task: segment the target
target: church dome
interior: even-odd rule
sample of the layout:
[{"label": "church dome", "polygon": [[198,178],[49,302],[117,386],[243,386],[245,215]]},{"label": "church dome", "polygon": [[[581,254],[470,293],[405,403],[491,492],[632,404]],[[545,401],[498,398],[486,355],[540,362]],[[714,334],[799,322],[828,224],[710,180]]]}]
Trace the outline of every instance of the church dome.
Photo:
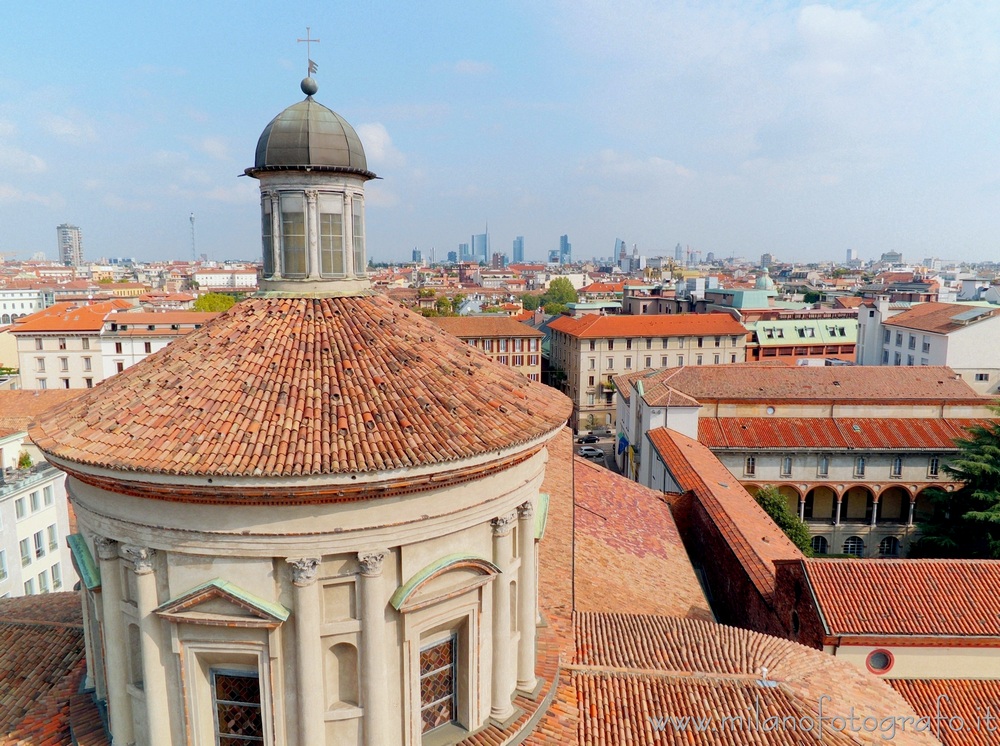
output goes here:
[{"label": "church dome", "polygon": [[249,176],[263,171],[297,169],[348,172],[374,179],[375,174],[369,171],[362,143],[353,127],[337,113],[313,100],[317,87],[312,77],[302,80],[302,91],[307,94],[306,99],[287,108],[275,117],[265,128],[257,143],[254,168],[245,170]]},{"label": "church dome", "polygon": [[755,289],[758,290],[772,291],[776,288],[773,281],[769,275],[769,271],[766,267],[762,269],[762,274],[757,279],[755,283]]}]

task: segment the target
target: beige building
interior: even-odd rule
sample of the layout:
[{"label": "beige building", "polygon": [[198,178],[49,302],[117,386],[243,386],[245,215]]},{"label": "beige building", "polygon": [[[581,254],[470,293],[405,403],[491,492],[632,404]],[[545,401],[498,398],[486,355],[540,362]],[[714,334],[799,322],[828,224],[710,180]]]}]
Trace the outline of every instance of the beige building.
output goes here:
[{"label": "beige building", "polygon": [[539,381],[541,374],[541,344],[544,334],[510,317],[481,316],[477,317],[434,317],[430,319],[443,329],[475,348],[481,350],[498,363],[514,368],[533,381]]},{"label": "beige building", "polygon": [[747,329],[728,314],[700,314],[617,316],[586,315],[580,318],[560,317],[551,322],[550,363],[555,384],[574,401],[573,424],[577,430],[612,429],[615,423],[614,376],[632,372],[689,366],[721,365],[746,362]]}]

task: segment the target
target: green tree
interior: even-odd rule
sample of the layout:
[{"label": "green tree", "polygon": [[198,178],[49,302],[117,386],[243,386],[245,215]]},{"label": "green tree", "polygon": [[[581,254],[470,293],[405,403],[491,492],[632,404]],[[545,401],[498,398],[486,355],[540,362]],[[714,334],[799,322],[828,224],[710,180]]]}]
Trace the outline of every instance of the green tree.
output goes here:
[{"label": "green tree", "polygon": [[557,277],[551,281],[549,287],[541,297],[540,301],[543,306],[547,306],[552,303],[560,304],[564,305],[578,301],[577,293],[568,278],[562,277]]},{"label": "green tree", "polygon": [[442,315],[446,316],[452,314],[452,301],[446,296],[439,296],[436,301],[436,310]]},{"label": "green tree", "polygon": [[524,294],[521,298],[522,305],[525,310],[534,311],[540,307],[540,298],[538,295]]},{"label": "green tree", "polygon": [[1000,419],[968,428],[969,437],[955,440],[959,452],[942,470],[964,484],[953,492],[937,489],[927,491],[934,509],[930,517],[918,524],[923,535],[911,550],[911,557],[980,558],[1000,559]]},{"label": "green tree", "polygon": [[232,296],[221,293],[207,293],[198,297],[193,304],[193,310],[201,312],[220,312],[225,311],[232,307],[236,301]]},{"label": "green tree", "polygon": [[549,302],[544,307],[544,312],[548,315],[558,315],[569,309],[566,304],[554,302]]},{"label": "green tree", "polygon": [[775,487],[768,485],[759,489],[755,496],[756,500],[775,523],[806,556],[812,556],[811,541],[811,534],[806,524],[800,520],[789,508],[786,500]]},{"label": "green tree", "polygon": [[807,291],[804,295],[804,302],[809,303],[815,303],[821,300],[821,296],[820,292],[815,291]]}]

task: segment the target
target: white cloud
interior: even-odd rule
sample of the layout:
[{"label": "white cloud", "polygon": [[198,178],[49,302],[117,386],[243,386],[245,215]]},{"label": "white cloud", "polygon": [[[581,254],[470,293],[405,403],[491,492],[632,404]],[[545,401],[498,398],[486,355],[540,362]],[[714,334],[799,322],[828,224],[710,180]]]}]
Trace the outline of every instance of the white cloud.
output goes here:
[{"label": "white cloud", "polygon": [[611,149],[604,149],[581,167],[581,171],[595,170],[602,176],[609,177],[661,181],[693,178],[695,174],[692,170],[671,160],[656,156],[649,156],[641,158],[615,151]]},{"label": "white cloud", "polygon": [[13,137],[17,132],[17,128],[15,124],[7,120],[0,120],[0,137]]},{"label": "white cloud", "polygon": [[356,131],[361,139],[367,158],[371,164],[389,167],[400,167],[406,164],[406,157],[393,145],[391,137],[383,124],[376,122],[363,124],[356,127]]},{"label": "white cloud", "polygon": [[55,137],[76,144],[97,141],[96,129],[79,113],[69,117],[61,115],[49,115],[42,118],[41,125],[44,130]]},{"label": "white cloud", "polygon": [[43,195],[32,192],[26,192],[8,184],[0,184],[0,203],[21,203],[25,202],[38,204],[49,207],[58,207],[63,204],[63,200],[58,194],[48,195]]},{"label": "white cloud", "polygon": [[216,160],[228,160],[230,157],[230,150],[228,141],[222,137],[209,137],[202,138],[198,145],[198,149],[203,153]]},{"label": "white cloud", "polygon": [[37,174],[47,171],[47,163],[41,158],[15,147],[0,148],[0,170],[26,174]]}]

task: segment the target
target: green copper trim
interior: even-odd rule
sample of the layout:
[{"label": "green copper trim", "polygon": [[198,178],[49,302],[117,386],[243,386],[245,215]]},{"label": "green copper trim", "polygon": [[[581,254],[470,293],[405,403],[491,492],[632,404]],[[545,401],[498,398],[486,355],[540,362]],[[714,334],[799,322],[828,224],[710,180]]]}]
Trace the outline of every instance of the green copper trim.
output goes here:
[{"label": "green copper trim", "polygon": [[466,565],[478,570],[482,574],[500,574],[500,569],[490,561],[473,555],[463,554],[450,554],[439,559],[423,568],[397,589],[390,600],[390,604],[398,611],[403,605],[409,596],[424,582],[448,570],[458,566]]},{"label": "green copper trim", "polygon": [[541,540],[544,535],[546,527],[550,501],[550,497],[548,493],[539,493],[535,514],[535,536],[536,540]]},{"label": "green copper trim", "polygon": [[88,590],[93,591],[101,589],[101,576],[99,567],[95,561],[83,536],[79,534],[72,534],[67,537],[67,542],[76,568],[84,585]]},{"label": "green copper trim", "polygon": [[214,588],[222,594],[242,601],[265,615],[283,622],[289,617],[291,611],[279,603],[267,601],[227,581],[216,578],[191,589],[179,596],[166,602],[159,607],[155,612],[170,612],[176,607],[182,605],[188,600],[196,596],[202,595],[205,591]]}]

